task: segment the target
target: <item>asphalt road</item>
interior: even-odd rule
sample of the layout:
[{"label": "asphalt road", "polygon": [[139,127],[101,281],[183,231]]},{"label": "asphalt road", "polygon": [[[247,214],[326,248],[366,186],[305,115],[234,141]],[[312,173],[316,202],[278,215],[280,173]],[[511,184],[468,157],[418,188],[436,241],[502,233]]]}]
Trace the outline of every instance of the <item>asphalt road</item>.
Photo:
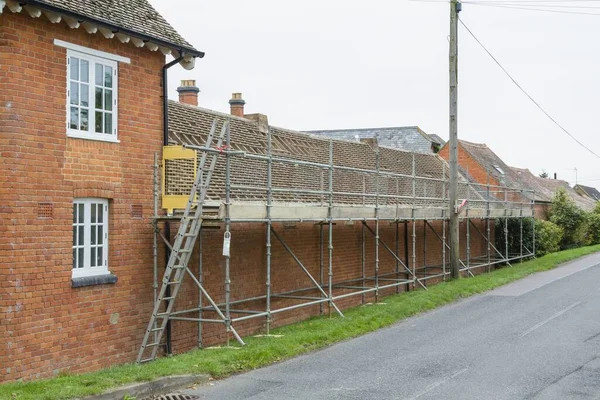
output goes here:
[{"label": "asphalt road", "polygon": [[554,270],[535,275],[498,289],[402,322],[386,329],[272,366],[233,377],[186,393],[200,395],[201,399],[316,399],[600,399],[600,252]]}]

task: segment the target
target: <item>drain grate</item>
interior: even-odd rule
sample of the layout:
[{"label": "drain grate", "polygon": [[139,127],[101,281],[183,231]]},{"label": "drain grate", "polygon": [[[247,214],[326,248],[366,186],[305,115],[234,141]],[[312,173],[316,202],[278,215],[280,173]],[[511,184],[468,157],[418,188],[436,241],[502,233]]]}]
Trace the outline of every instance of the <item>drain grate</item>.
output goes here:
[{"label": "drain grate", "polygon": [[199,396],[182,394],[168,394],[166,395],[162,395],[158,397],[153,398],[153,400],[197,400],[201,398]]}]

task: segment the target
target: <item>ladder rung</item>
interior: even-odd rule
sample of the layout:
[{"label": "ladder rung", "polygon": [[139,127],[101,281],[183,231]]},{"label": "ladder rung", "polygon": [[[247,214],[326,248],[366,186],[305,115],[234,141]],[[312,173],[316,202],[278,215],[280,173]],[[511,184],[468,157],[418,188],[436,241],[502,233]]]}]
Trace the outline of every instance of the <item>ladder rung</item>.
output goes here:
[{"label": "ladder rung", "polygon": [[160,300],[162,301],[169,301],[175,299],[175,297],[165,297]]},{"label": "ladder rung", "polygon": [[[172,281],[165,283],[168,285],[172,285],[181,283],[181,281]],[[183,268],[185,268],[184,266]]]},{"label": "ladder rung", "polygon": [[157,318],[162,318],[167,317],[168,319],[169,313],[159,313],[157,314],[156,315]]},{"label": "ladder rung", "polygon": [[192,233],[186,233],[182,236],[187,237],[193,237],[197,236],[196,234]]},{"label": "ladder rung", "polygon": [[181,249],[176,252],[180,253],[190,253],[193,251],[190,249]]},{"label": "ladder rung", "polygon": [[176,269],[184,269],[187,268],[183,265],[175,265],[171,268]]},{"label": "ladder rung", "polygon": [[159,345],[161,343],[157,342],[153,342],[155,343],[149,343],[144,346],[145,348],[150,347],[154,347]]},{"label": "ladder rung", "polygon": [[154,361],[154,358],[147,358],[149,359],[144,359],[140,360],[140,363],[146,363],[144,362]]},{"label": "ladder rung", "polygon": [[157,327],[159,328],[154,328],[149,331],[151,332],[156,332],[160,331],[164,329],[163,327]]}]

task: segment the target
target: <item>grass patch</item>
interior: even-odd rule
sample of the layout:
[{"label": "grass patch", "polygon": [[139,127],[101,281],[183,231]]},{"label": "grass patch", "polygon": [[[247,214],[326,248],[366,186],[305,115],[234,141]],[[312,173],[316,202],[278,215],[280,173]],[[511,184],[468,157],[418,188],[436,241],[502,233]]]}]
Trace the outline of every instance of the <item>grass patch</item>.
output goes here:
[{"label": "grass patch", "polygon": [[62,375],[54,379],[0,385],[0,399],[37,400],[47,400],[68,399],[101,393],[107,389],[135,382],[148,381],[158,377],[179,374],[204,373],[219,378],[235,373],[253,369],[286,359],[382,328],[409,317],[478,293],[484,292],[524,277],[533,273],[552,269],[560,264],[588,254],[600,251],[600,244],[551,254],[540,258],[471,278],[443,283],[430,287],[428,291],[421,290],[388,297],[383,301],[387,304],[375,307],[356,307],[345,311],[345,318],[325,318],[319,317],[274,330],[273,334],[284,335],[280,338],[245,338],[247,345],[239,350],[217,349],[206,351],[198,350],[168,358],[162,358],[144,365],[126,364],[83,375]]}]

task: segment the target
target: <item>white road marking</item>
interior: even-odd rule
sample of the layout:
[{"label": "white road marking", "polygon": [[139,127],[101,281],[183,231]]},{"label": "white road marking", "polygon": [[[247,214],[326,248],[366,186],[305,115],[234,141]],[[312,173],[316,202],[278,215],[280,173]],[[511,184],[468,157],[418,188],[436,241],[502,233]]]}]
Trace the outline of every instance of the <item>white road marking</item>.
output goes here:
[{"label": "white road marking", "polygon": [[408,400],[413,400],[418,398],[428,393],[443,384],[449,380],[454,378],[464,373],[468,370],[468,368],[464,368],[464,369],[457,371],[434,383],[428,386],[422,391],[407,399]]},{"label": "white road marking", "polygon": [[581,301],[579,301],[574,303],[566,308],[558,312],[547,319],[537,324],[526,331],[522,334],[521,333],[521,337],[525,336],[549,322],[565,313],[571,309],[581,304]]}]

